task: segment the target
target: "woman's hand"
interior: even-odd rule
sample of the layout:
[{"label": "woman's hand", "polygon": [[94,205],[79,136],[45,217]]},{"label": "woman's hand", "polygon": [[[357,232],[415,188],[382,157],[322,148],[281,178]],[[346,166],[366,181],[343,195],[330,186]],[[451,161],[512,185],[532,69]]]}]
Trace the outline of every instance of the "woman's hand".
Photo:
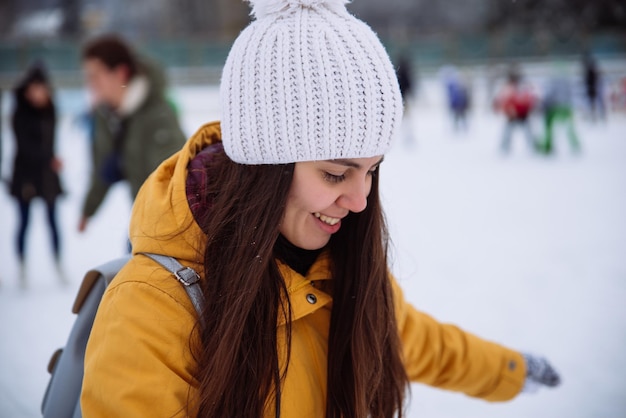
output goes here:
[{"label": "woman's hand", "polygon": [[541,386],[554,387],[558,386],[561,382],[561,379],[559,375],[549,362],[545,358],[527,354],[523,354],[526,366],[527,373],[525,385],[522,391],[530,393],[536,392]]},{"label": "woman's hand", "polygon": [[56,173],[60,173],[63,167],[63,163],[62,160],[57,157],[53,157],[50,163],[50,166],[52,170]]},{"label": "woman's hand", "polygon": [[78,228],[78,232],[82,233],[86,231],[88,222],[88,218],[84,216],[82,216],[79,221]]}]

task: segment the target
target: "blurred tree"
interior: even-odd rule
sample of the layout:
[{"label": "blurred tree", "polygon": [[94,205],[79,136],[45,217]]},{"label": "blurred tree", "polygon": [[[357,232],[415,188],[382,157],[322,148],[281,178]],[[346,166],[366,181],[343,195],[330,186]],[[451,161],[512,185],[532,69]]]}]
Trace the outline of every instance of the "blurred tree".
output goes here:
[{"label": "blurred tree", "polygon": [[177,25],[181,27],[181,32],[187,35],[197,35],[202,36],[211,35],[212,24],[207,24],[207,19],[210,15],[211,17],[212,1],[186,0],[180,0],[178,1],[170,1],[170,7],[173,9],[172,12],[178,12],[171,15],[173,16],[177,16]]},{"label": "blurred tree", "polygon": [[177,15],[179,32],[187,36],[200,37],[206,37],[222,39],[232,39],[243,29],[249,20],[248,14],[249,8],[247,4],[242,1],[224,0],[170,0],[170,7],[172,8],[173,16]]},{"label": "blurred tree", "polygon": [[489,0],[489,16],[487,20],[487,29],[494,30],[519,29],[526,31],[542,30],[551,32],[556,36],[566,36],[579,31],[590,32],[597,30],[613,28],[622,30],[626,29],[626,3],[622,0],[521,0],[511,1]]},{"label": "blurred tree", "polygon": [[[409,39],[430,34],[454,35],[469,33],[483,33],[487,31],[520,31],[526,33],[537,31],[553,36],[566,37],[577,31],[591,32],[602,29],[626,30],[626,2],[621,0],[438,0],[434,2],[425,0],[356,0],[348,4],[350,10],[368,23],[383,36],[404,39]],[[0,0],[0,36],[10,35],[13,27],[28,14],[43,10],[58,9],[63,11],[64,21],[59,35],[75,37],[90,31],[116,31],[131,38],[186,38],[193,37],[215,40],[232,40],[249,21],[249,5],[244,0],[161,0],[139,1],[117,0]],[[99,27],[86,23],[84,28],[81,23],[94,15],[98,16]]]},{"label": "blurred tree", "polygon": [[217,22],[220,28],[220,38],[224,39],[233,38],[246,26],[250,19],[249,16],[249,8],[248,4],[241,1],[225,0],[217,0]]},{"label": "blurred tree", "polygon": [[435,2],[423,0],[389,0],[383,1],[361,0],[352,2],[348,5],[349,9],[369,24],[380,33],[392,34],[398,32],[414,36],[419,34],[449,32],[451,30],[457,32],[477,31],[484,27],[487,17],[488,0],[439,0]]},{"label": "blurred tree", "polygon": [[0,35],[4,35],[8,34],[10,28],[15,20],[16,12],[16,0],[6,0],[0,2]]},{"label": "blurred tree", "polygon": [[249,20],[248,15],[248,5],[242,1],[228,0],[158,0],[130,2],[125,0],[88,0],[92,8],[97,8],[104,11],[108,18],[104,26],[100,31],[116,31],[131,38],[187,38],[191,37],[209,39],[233,39],[246,24]]},{"label": "blurred tree", "polygon": [[82,15],[81,10],[82,0],[61,0],[61,6],[64,13],[64,20],[61,29],[61,35],[70,38],[80,36],[82,32],[81,17]]}]

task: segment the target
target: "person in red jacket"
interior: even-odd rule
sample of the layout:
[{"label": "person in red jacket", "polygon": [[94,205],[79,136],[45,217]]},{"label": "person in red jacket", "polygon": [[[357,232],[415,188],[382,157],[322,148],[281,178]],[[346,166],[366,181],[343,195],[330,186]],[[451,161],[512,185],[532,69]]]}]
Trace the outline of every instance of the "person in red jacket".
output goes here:
[{"label": "person in red jacket", "polygon": [[531,150],[535,150],[536,145],[536,141],[529,122],[529,117],[536,103],[536,99],[530,87],[522,83],[521,75],[517,69],[512,68],[507,77],[507,82],[497,97],[495,105],[496,109],[504,114],[506,118],[506,123],[501,144],[501,149],[503,153],[508,153],[510,149],[511,138],[514,129],[518,129],[523,131],[529,146]]}]

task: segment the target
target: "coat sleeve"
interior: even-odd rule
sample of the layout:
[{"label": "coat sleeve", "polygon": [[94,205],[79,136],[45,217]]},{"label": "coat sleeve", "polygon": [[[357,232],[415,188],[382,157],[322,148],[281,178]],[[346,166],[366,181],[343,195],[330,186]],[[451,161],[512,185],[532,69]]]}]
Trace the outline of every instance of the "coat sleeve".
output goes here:
[{"label": "coat sleeve", "polygon": [[101,204],[109,190],[110,186],[100,179],[98,175],[94,173],[92,173],[88,192],[84,202],[83,207],[82,213],[86,218],[93,216]]},{"label": "coat sleeve", "polygon": [[163,100],[155,111],[149,127],[150,133],[146,132],[142,139],[146,142],[142,145],[146,156],[144,171],[145,169],[144,177],[146,178],[164,161],[177,152],[184,146],[186,139],[181,129],[176,115],[171,105],[163,97]]},{"label": "coat sleeve", "polygon": [[92,152],[92,169],[87,194],[83,204],[82,215],[86,217],[92,217],[100,206],[111,186],[103,180],[101,174],[102,170],[102,166],[107,155],[111,152],[113,140],[112,135],[108,129],[106,119],[97,109],[93,115]]},{"label": "coat sleeve", "polygon": [[184,146],[186,139],[181,129],[176,116],[170,105],[163,98],[142,111],[129,129],[130,133],[126,145],[125,167],[128,180],[130,184],[132,196],[136,196],[143,183],[158,166]]},{"label": "coat sleeve", "polygon": [[440,323],[428,315],[417,310],[404,300],[402,292],[396,281],[392,279],[400,338],[402,343],[405,366],[409,380],[444,389],[460,392],[489,401],[506,401],[516,396],[522,390],[526,373],[524,360],[520,353],[470,334],[453,325]]},{"label": "coat sleeve", "polygon": [[[174,417],[193,416],[193,396],[197,387],[193,374],[194,363],[190,350],[190,341],[195,321],[194,315],[170,294],[146,282],[127,281],[107,289],[99,307],[86,350],[85,369],[81,399],[81,408],[84,417],[150,417],[161,416]],[[180,287],[179,283],[169,277],[173,285]]]}]

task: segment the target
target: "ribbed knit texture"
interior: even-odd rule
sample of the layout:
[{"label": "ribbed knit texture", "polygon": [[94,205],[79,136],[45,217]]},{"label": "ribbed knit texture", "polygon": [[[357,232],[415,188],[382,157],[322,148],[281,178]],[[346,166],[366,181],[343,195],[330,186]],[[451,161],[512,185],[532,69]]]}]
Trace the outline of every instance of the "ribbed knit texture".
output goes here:
[{"label": "ribbed knit texture", "polygon": [[224,149],[233,161],[244,164],[273,164],[345,158],[371,157],[384,154],[388,150],[401,120],[402,102],[395,73],[386,51],[374,33],[366,24],[349,14],[341,0],[255,0],[254,9],[257,18],[237,38],[229,54],[223,71],[220,90],[222,114],[221,124]]}]

